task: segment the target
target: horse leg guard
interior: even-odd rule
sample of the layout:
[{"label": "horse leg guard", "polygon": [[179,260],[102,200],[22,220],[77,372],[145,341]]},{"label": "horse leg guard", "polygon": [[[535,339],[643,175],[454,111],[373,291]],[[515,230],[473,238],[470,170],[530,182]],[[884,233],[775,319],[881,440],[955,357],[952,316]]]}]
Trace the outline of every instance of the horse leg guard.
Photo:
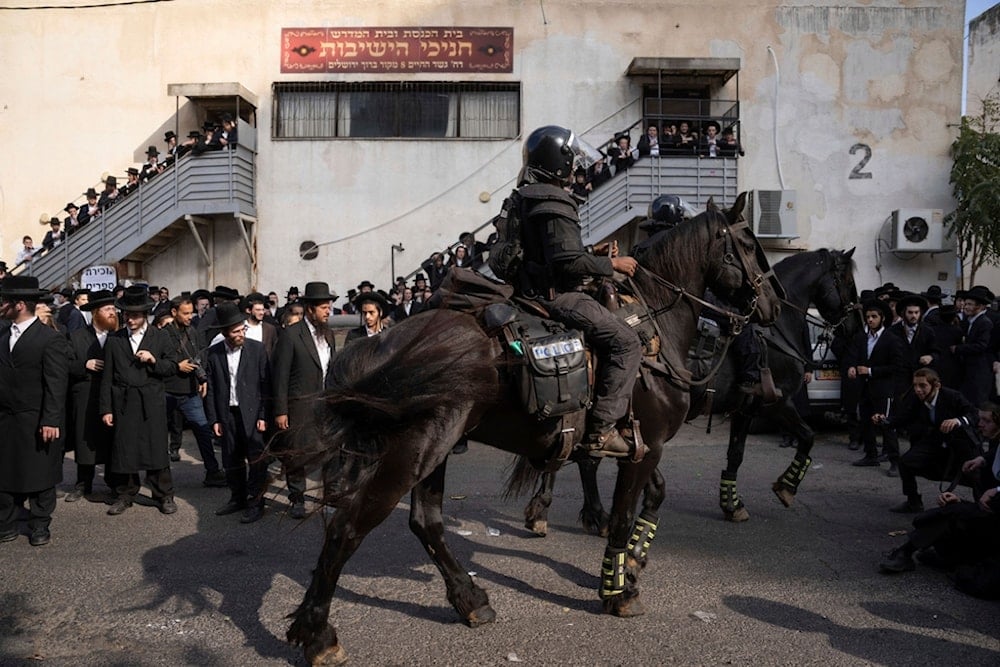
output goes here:
[{"label": "horse leg guard", "polygon": [[629,557],[633,559],[640,569],[644,568],[646,565],[649,548],[656,534],[658,518],[655,514],[643,511],[636,520],[633,532],[627,544],[626,549]]},{"label": "horse leg guard", "polygon": [[772,486],[772,490],[776,495],[781,503],[786,507],[790,507],[793,501],[799,485],[803,479],[811,463],[811,456],[796,455],[793,461],[785,471]]},{"label": "horse leg guard", "polygon": [[725,519],[732,522],[745,522],[751,517],[739,495],[736,486],[736,474],[722,471],[720,482],[720,507],[724,513]]},{"label": "horse leg guard", "polygon": [[601,587],[599,593],[605,613],[621,617],[632,617],[644,614],[644,609],[639,599],[639,591],[635,584],[637,571],[636,565],[629,569],[626,565],[627,549],[617,549],[607,546],[602,563],[601,574]]}]

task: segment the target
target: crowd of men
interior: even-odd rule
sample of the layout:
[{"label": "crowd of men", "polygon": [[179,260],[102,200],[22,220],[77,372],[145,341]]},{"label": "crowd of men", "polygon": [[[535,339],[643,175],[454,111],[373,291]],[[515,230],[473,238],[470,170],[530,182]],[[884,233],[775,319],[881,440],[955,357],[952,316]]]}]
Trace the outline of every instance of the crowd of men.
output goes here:
[{"label": "crowd of men", "polygon": [[39,222],[49,228],[40,247],[35,247],[32,237],[28,234],[22,238],[22,246],[15,258],[15,267],[30,263],[36,256],[57,247],[73,234],[137,191],[141,185],[147,183],[171,167],[185,155],[197,155],[235,147],[238,142],[237,122],[231,114],[223,113],[218,122],[206,121],[200,130],[191,130],[185,140],[180,140],[174,131],[167,131],[164,136],[165,150],[161,153],[157,146],[149,146],[146,153],[146,162],[139,167],[131,166],[125,170],[126,183],[119,185],[117,175],[105,174],[101,180],[103,190],[99,192],[92,186],[83,194],[87,202],[81,206],[71,200],[64,207],[65,219],[43,213]]},{"label": "crowd of men", "polygon": [[[230,498],[215,511],[220,515],[240,513],[242,523],[253,523],[263,516],[269,457],[266,443],[289,454],[283,458],[291,518],[304,518],[306,469],[295,461],[294,451],[308,430],[311,399],[326,388],[337,343],[328,323],[338,297],[322,281],[288,289],[284,306],[278,306],[276,293],[244,295],[223,285],[170,298],[167,288],[141,285],[94,291],[82,289],[49,293],[31,276],[5,276],[0,283],[0,426],[7,433],[0,451],[0,542],[14,541],[20,534],[17,519],[27,501],[29,542],[36,546],[47,544],[66,452],[72,452],[77,476],[63,500],[70,503],[85,499],[108,502],[108,515],[117,516],[134,506],[143,474],[153,502],[163,515],[177,512],[170,464],[179,460],[183,427],[191,428],[205,469],[204,486],[228,488]],[[413,285],[397,284],[390,296],[367,281],[360,283],[344,309],[359,314],[359,326],[348,333],[347,341],[380,333],[388,325],[420,311],[427,279],[419,274]],[[98,466],[102,466],[109,493],[94,494]]]}]

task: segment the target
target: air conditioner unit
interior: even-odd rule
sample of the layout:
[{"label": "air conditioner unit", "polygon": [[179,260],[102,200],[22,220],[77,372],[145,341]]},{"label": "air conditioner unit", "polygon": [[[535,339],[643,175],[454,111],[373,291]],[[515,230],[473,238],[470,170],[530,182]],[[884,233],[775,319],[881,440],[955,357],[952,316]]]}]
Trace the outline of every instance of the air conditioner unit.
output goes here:
[{"label": "air conditioner unit", "polygon": [[796,196],[796,190],[753,190],[748,202],[749,206],[748,216],[754,234],[759,238],[768,238],[789,239],[798,238],[797,229]]},{"label": "air conditioner unit", "polygon": [[906,208],[893,211],[891,217],[891,226],[889,242],[890,249],[894,251],[915,252],[941,252],[945,249],[944,244],[944,234],[943,213],[941,209],[926,209]]}]

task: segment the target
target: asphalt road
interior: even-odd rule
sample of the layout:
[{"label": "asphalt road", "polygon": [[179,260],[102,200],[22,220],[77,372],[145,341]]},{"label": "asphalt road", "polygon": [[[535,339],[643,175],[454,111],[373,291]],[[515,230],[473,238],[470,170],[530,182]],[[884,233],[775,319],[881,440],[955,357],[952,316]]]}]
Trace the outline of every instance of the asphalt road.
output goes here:
[{"label": "asphalt road", "polygon": [[[445,511],[452,547],[490,596],[498,622],[473,630],[461,624],[445,598],[443,582],[407,526],[406,503],[372,534],[346,568],[331,614],[352,665],[756,665],[1000,665],[1000,606],[965,596],[952,588],[947,575],[919,566],[916,572],[894,577],[879,575],[876,565],[882,552],[902,542],[908,519],[885,511],[901,499],[898,482],[871,468],[852,468],[842,433],[822,433],[814,451],[814,463],[792,508],[781,507],[769,487],[791,459],[791,450],[778,448],[775,435],[752,436],[739,486],[753,518],[740,526],[723,521],[717,503],[726,432],[718,425],[712,434],[688,425],[669,446],[662,466],[669,490],[642,587],[646,616],[625,620],[602,615],[596,594],[603,541],[583,533],[576,521],[581,495],[575,469],[563,471],[550,515],[549,537],[535,538],[521,527],[523,502],[500,499],[508,455],[473,443],[469,453],[451,458]],[[273,497],[262,522],[241,526],[236,515],[216,518],[213,511],[228,498],[227,490],[202,488],[203,472],[191,441],[175,470],[179,513],[168,517],[138,504],[119,517],[110,517],[100,502],[58,503],[50,546],[30,548],[26,536],[0,546],[0,665],[130,666],[135,665],[304,665],[300,651],[284,643],[285,617],[300,601],[321,545],[322,521],[319,514],[300,524],[287,518],[283,493]],[[615,466],[605,463],[600,474],[605,497],[609,499]],[[921,486],[926,500],[936,495],[936,482]],[[71,459],[66,462],[67,481],[74,476]]]}]

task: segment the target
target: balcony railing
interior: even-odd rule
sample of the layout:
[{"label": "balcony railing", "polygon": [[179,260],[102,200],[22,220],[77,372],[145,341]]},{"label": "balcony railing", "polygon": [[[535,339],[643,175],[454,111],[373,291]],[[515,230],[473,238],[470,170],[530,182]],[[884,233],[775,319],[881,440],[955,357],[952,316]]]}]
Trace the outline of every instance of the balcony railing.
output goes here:
[{"label": "balcony railing", "polygon": [[248,141],[249,146],[240,143],[235,149],[211,152],[196,156],[190,154],[107,210],[99,217],[69,236],[64,243],[33,259],[31,263],[20,268],[19,273],[37,276],[42,287],[52,287],[69,283],[74,274],[91,265],[113,264],[126,258],[166,228],[186,215],[208,216],[221,215],[256,217],[255,196],[255,155],[252,141]]}]

